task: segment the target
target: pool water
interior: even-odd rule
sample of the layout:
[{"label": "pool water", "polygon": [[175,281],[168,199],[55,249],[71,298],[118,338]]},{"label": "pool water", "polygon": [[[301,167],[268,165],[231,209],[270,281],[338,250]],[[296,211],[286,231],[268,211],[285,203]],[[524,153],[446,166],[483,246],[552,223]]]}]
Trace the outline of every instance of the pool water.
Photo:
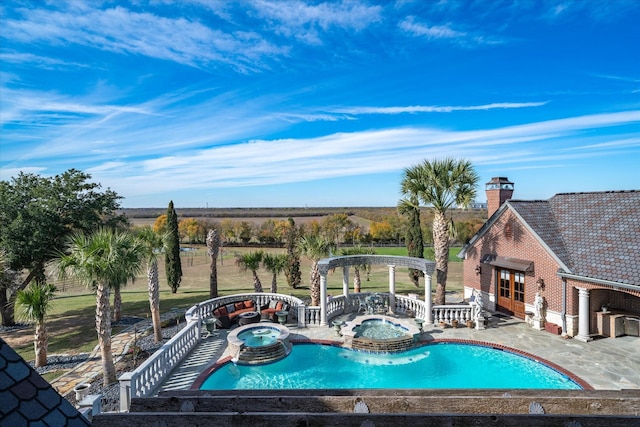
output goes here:
[{"label": "pool water", "polygon": [[242,332],[238,334],[238,338],[242,340],[246,346],[253,347],[259,347],[268,345],[272,344],[276,342],[279,335],[280,335],[280,331],[277,329],[265,327],[261,327],[259,328],[252,328]]},{"label": "pool water", "polygon": [[361,324],[353,329],[356,333],[355,337],[357,338],[361,337],[375,339],[385,339],[398,338],[407,335],[407,330],[400,326],[381,319],[364,320]]},{"label": "pool water", "polygon": [[203,383],[200,389],[207,390],[255,389],[334,389],[357,388],[395,388],[402,389],[425,388],[431,389],[452,388],[465,388],[582,389],[579,385],[563,374],[547,366],[525,357],[506,351],[484,346],[467,344],[439,343],[424,346],[400,353],[390,354],[374,354],[355,351],[339,347],[311,344],[296,344],[289,356],[275,363],[257,366],[243,366],[227,363],[211,374]]}]

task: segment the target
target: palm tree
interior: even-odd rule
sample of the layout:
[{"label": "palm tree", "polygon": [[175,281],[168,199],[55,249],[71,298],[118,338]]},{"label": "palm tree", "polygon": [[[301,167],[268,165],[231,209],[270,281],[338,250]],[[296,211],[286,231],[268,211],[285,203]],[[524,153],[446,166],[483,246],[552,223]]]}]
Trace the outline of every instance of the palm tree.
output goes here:
[{"label": "palm tree", "polygon": [[35,323],[34,347],[35,353],[35,366],[38,367],[47,365],[47,356],[48,338],[45,320],[48,311],[51,307],[51,302],[55,296],[56,288],[53,284],[32,282],[28,287],[17,292],[16,301],[19,311],[19,316],[27,321]]},{"label": "palm tree", "polygon": [[[408,198],[400,200],[398,206],[398,210],[401,215],[406,215],[409,219],[409,223],[407,228],[406,243],[408,254],[410,257],[424,258],[424,243],[421,226],[419,201],[414,194]],[[419,287],[419,278],[423,276],[423,272],[417,269],[409,269],[409,276],[416,287]]]},{"label": "palm tree", "polygon": [[271,254],[267,253],[263,256],[262,263],[263,267],[268,271],[272,273],[271,293],[277,293],[277,276],[286,268],[288,261],[288,256],[285,254]]},{"label": "palm tree", "polygon": [[113,291],[114,296],[113,299],[113,322],[119,322],[121,319],[121,310],[122,304],[121,287],[125,285],[113,283],[109,285]]},{"label": "palm tree", "polygon": [[109,294],[111,283],[126,283],[128,279],[133,279],[140,269],[140,263],[144,258],[144,247],[127,232],[119,232],[108,229],[101,229],[90,235],[75,234],[70,237],[66,253],[60,255],[55,262],[56,268],[61,278],[69,276],[84,282],[87,286],[94,288],[96,293],[96,328],[101,354],[103,369],[103,385],[106,386],[116,381],[116,375],[111,348],[111,320]]},{"label": "palm tree", "polygon": [[148,296],[153,325],[155,342],[159,342],[163,340],[160,315],[159,294],[159,280],[157,259],[164,246],[165,237],[153,231],[151,227],[147,226],[139,229],[136,235],[141,242],[144,248],[144,254],[146,261],[148,288]]},{"label": "palm tree", "polygon": [[317,306],[320,304],[320,283],[321,279],[318,265],[318,261],[323,258],[328,256],[333,248],[333,243],[321,236],[312,234],[312,235],[303,236],[299,242],[299,247],[302,253],[313,262],[310,274],[310,286],[311,306]]},{"label": "palm tree", "polygon": [[401,192],[410,199],[414,197],[434,210],[433,229],[434,255],[435,259],[437,280],[435,304],[441,305],[445,303],[445,296],[448,267],[448,258],[450,237],[452,228],[446,217],[446,212],[453,207],[466,207],[475,199],[478,176],[470,162],[462,160],[455,160],[450,158],[430,162],[427,160],[404,170],[404,176],[401,185]]},{"label": "palm tree", "polygon": [[[375,254],[374,248],[364,247],[360,245],[357,245],[349,248],[345,248],[341,250],[341,254],[346,256],[353,255],[371,255]],[[365,263],[358,265],[353,265],[354,269],[354,293],[361,293],[361,280],[360,271],[363,270],[368,272],[370,269],[370,265]]]},{"label": "palm tree", "polygon": [[236,264],[240,269],[241,271],[245,271],[250,270],[253,276],[254,292],[258,293],[262,293],[263,289],[259,278],[257,272],[263,259],[264,253],[263,251],[254,251],[256,252],[251,252],[241,255],[236,255]]},{"label": "palm tree", "polygon": [[210,278],[209,282],[210,286],[210,298],[214,298],[218,297],[217,272],[217,258],[219,253],[220,245],[220,236],[215,228],[208,231],[206,240],[207,248],[207,252],[211,259],[210,268]]}]

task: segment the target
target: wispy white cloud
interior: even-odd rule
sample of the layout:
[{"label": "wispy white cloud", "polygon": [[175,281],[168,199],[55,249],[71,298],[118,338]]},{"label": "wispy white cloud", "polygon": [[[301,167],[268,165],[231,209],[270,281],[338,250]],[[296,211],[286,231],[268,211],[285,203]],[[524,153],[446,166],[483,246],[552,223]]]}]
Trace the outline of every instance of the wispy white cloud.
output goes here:
[{"label": "wispy white cloud", "polygon": [[357,115],[360,114],[392,114],[415,113],[446,113],[458,111],[477,111],[497,109],[510,109],[523,108],[538,107],[546,105],[548,101],[542,102],[510,103],[494,103],[482,105],[466,106],[405,106],[383,107],[349,107],[336,109],[337,112]]},{"label": "wispy white cloud", "polygon": [[398,28],[407,35],[414,37],[424,38],[428,40],[443,40],[458,45],[468,47],[489,44],[497,44],[504,43],[500,39],[486,35],[454,29],[451,24],[430,25],[421,21],[414,16],[408,16],[399,22]]},{"label": "wispy white cloud", "polygon": [[2,52],[0,55],[0,61],[5,63],[26,64],[34,65],[41,69],[53,70],[57,69],[74,68],[90,68],[89,64],[78,62],[71,62],[56,58],[45,56],[36,55],[31,53],[9,52]]},{"label": "wispy white cloud", "polygon": [[317,45],[322,44],[321,33],[333,29],[352,30],[359,31],[374,23],[380,22],[382,18],[382,7],[369,5],[365,2],[355,1],[326,2],[315,4],[311,4],[301,1],[274,1],[258,0],[251,3],[254,13],[270,22],[274,31],[288,37],[293,37],[304,42]]},{"label": "wispy white cloud", "polygon": [[[408,127],[348,133],[337,133],[315,138],[267,140],[254,140],[239,144],[187,151],[171,156],[155,156],[151,159],[129,162],[121,168],[104,167],[95,170],[95,174],[116,189],[123,188],[126,196],[169,191],[173,189],[223,188],[249,186],[262,186],[365,174],[393,172],[413,164],[417,159],[449,156],[453,153],[461,153],[478,165],[504,165],[510,168],[537,168],[545,164],[558,164],[580,158],[611,155],[638,144],[637,138],[611,136],[608,143],[600,143],[601,136],[589,136],[587,130],[612,128],[640,123],[640,110],[610,114],[593,115],[478,131],[448,131],[431,128]],[[567,151],[566,149],[581,140],[590,150]],[[593,139],[595,144],[588,144]]]},{"label": "wispy white cloud", "polygon": [[98,9],[85,5],[81,8],[75,8],[72,3],[67,10],[22,9],[22,19],[12,18],[4,19],[2,37],[25,43],[45,42],[57,45],[82,45],[102,50],[118,53],[142,55],[196,67],[207,67],[217,63],[224,63],[243,71],[257,69],[265,58],[286,55],[288,48],[274,45],[255,32],[249,31],[226,32],[209,27],[196,20],[185,18],[168,18],[148,13],[140,13],[119,6],[106,9]]}]

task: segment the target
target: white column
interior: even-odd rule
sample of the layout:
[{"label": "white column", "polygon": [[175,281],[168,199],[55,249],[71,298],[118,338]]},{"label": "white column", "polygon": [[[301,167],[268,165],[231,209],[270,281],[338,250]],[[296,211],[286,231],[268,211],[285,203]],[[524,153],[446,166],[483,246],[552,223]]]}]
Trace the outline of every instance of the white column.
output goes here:
[{"label": "white column", "polygon": [[327,300],[326,277],[326,273],[321,273],[320,288],[320,322],[321,326],[327,326]]},{"label": "white column", "polygon": [[591,341],[591,337],[589,335],[589,320],[590,316],[589,309],[589,290],[585,288],[578,288],[579,304],[579,323],[578,334],[575,338],[581,341],[586,342]]},{"label": "white column", "polygon": [[432,313],[433,307],[431,295],[432,281],[431,275],[430,275],[425,271],[423,271],[425,279],[425,301],[426,307],[425,320],[424,318],[426,324],[429,325],[433,324],[433,320]]},{"label": "white column", "polygon": [[389,273],[389,310],[391,313],[395,312],[395,265],[388,265]]},{"label": "white column", "polygon": [[349,294],[349,266],[344,266],[343,269],[343,294],[345,297],[345,299],[347,299]]}]

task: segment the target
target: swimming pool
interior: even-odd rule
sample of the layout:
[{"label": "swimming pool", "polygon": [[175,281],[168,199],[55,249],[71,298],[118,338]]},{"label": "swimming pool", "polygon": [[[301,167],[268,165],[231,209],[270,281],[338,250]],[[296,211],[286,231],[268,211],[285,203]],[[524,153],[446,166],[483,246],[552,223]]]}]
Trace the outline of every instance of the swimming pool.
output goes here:
[{"label": "swimming pool", "polygon": [[505,388],[540,389],[582,389],[579,384],[557,370],[528,358],[511,352],[481,345],[456,343],[436,343],[419,347],[402,353],[388,354],[365,353],[334,346],[314,344],[296,344],[288,357],[272,364],[257,366],[243,366],[227,363],[218,368],[203,381],[199,388],[205,390],[260,389],[337,389],[382,388],[408,389],[421,388],[436,389],[477,388],[482,389]]}]

